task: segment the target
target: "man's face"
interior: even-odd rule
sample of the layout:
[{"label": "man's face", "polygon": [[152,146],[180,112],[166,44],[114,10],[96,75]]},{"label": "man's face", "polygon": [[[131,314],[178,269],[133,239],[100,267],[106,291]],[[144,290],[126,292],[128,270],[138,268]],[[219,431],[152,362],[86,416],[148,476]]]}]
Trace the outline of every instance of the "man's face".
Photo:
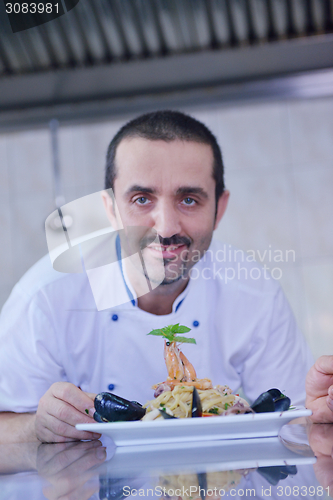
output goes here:
[{"label": "man's face", "polygon": [[[158,233],[160,244],[153,243],[154,236],[150,237],[148,232],[142,239],[140,244],[144,261],[149,263],[150,270],[163,257],[165,276],[163,284],[168,285],[187,278],[189,271],[209,247],[213,231],[225,211],[229,193],[225,192],[219,200],[216,217],[215,184],[213,177],[213,154],[210,146],[199,143],[176,140],[169,142],[148,140],[141,138],[130,138],[122,141],[117,148],[116,157],[116,177],[114,185],[114,191],[117,208],[119,213],[115,213],[111,200],[106,202],[106,208],[112,224],[116,229],[128,226],[141,226],[154,229]],[[150,280],[154,278],[150,273]]]}]

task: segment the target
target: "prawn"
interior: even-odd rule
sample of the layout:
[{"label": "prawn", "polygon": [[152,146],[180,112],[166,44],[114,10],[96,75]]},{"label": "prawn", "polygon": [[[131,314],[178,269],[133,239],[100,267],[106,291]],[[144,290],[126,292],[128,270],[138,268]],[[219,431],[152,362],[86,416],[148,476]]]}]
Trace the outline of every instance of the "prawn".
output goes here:
[{"label": "prawn", "polygon": [[158,384],[152,387],[157,390],[160,385],[165,384],[163,390],[168,390],[167,387],[171,390],[178,384],[193,386],[201,390],[213,388],[210,379],[197,379],[196,371],[193,366],[184,354],[180,350],[175,342],[165,341],[164,350],[164,357],[168,373],[167,380],[161,384]]}]

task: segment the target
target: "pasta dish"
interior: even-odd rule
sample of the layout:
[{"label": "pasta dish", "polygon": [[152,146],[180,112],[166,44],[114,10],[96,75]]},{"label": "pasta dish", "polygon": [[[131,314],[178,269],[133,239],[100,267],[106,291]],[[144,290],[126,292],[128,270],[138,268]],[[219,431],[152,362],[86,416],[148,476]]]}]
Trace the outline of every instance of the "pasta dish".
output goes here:
[{"label": "pasta dish", "polygon": [[[161,409],[176,417],[181,418],[191,417],[193,387],[189,386],[178,385],[171,391],[163,391],[158,397],[153,400],[148,402],[143,406],[148,409],[146,416],[142,419],[146,420],[149,419],[149,410],[157,409]],[[203,390],[198,390],[202,406],[203,413],[207,416],[220,415],[234,405],[236,398],[240,398],[232,394],[230,389],[226,386],[218,388],[214,388]]]},{"label": "pasta dish", "polygon": [[178,418],[186,418],[192,416],[194,391],[196,388],[200,401],[201,405],[202,416],[206,416],[223,415],[231,413],[243,413],[250,410],[248,403],[237,395],[232,394],[231,389],[227,386],[218,386],[213,387],[210,379],[198,379],[194,367],[180,350],[176,342],[188,342],[195,343],[194,339],[190,339],[176,336],[177,331],[170,334],[170,329],[181,330],[179,333],[184,333],[191,329],[177,325],[171,325],[161,330],[153,330],[151,334],[164,336],[164,357],[168,373],[167,379],[163,382],[153,386],[155,399],[147,402],[144,406],[147,411],[142,420],[152,420],[163,417],[160,410],[170,416]]}]

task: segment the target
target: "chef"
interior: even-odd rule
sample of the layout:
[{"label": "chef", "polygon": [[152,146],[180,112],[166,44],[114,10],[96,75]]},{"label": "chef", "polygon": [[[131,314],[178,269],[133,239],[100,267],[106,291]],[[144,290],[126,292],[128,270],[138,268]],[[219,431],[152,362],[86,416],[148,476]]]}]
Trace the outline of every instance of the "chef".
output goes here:
[{"label": "chef", "polygon": [[[151,386],[166,379],[162,338],[145,335],[151,330],[177,323],[190,327],[198,345],[184,345],[182,349],[196,369],[199,378],[211,378],[215,384],[228,384],[234,392],[241,387],[251,401],[268,388],[277,387],[288,395],[294,404],[305,403],[304,383],[306,374],[312,363],[312,357],[279,285],[254,262],[248,262],[241,252],[227,263],[223,259],[223,245],[212,241],[212,236],[227,208],[229,194],[224,185],[221,151],[212,133],[200,122],[180,112],[160,111],[140,116],[123,126],[112,140],[108,150],[103,203],[111,225],[121,234],[134,227],[146,228],[138,240],[145,267],[127,259],[129,253],[123,237],[111,238],[110,252],[115,252],[117,262],[101,267],[93,276],[88,269],[79,275],[54,271],[48,255],[30,269],[15,287],[2,312],[0,326],[0,442],[39,440],[45,442],[60,442],[78,439],[94,439],[100,435],[76,430],[75,424],[93,422],[93,400],[96,393],[109,390],[128,399],[144,402],[152,397]],[[150,284],[147,294],[142,292],[142,284],[149,276]],[[122,297],[110,304],[105,297]]]}]

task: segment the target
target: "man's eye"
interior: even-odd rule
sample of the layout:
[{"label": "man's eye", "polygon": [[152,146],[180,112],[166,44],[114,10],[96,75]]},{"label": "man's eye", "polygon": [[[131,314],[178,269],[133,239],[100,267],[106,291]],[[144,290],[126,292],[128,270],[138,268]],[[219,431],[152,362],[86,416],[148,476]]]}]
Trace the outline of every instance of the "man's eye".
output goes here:
[{"label": "man's eye", "polygon": [[183,202],[184,204],[188,206],[192,206],[196,204],[196,201],[192,198],[188,197],[184,199]]},{"label": "man's eye", "polygon": [[146,205],[149,201],[148,198],[142,196],[142,197],[137,198],[135,201],[135,203],[142,205]]}]

